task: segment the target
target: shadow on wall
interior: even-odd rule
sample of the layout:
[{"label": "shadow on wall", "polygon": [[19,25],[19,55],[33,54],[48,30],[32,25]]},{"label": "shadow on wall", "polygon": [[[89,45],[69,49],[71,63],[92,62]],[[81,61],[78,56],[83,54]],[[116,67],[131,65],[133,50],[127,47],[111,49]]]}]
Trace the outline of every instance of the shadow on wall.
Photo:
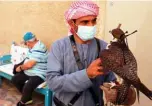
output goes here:
[{"label": "shadow on wall", "polygon": [[[38,39],[42,40],[47,46],[49,49],[52,42],[53,42],[65,36],[67,36],[68,32],[68,29],[65,22],[64,15],[65,11],[68,9],[71,4],[72,1],[0,1],[0,15],[1,13],[0,20],[0,44],[0,48],[4,53],[8,52],[8,45],[10,45],[12,41],[20,42],[22,39],[23,34],[28,31],[32,32],[36,35]],[[100,7],[100,14],[98,18],[99,20],[98,27],[99,25],[98,37],[101,37],[104,31],[105,6],[106,2],[107,1],[102,1],[94,0]]]},{"label": "shadow on wall", "polygon": [[67,32],[66,23],[65,25],[64,17],[64,13],[70,5],[71,1],[40,1],[14,1],[0,1],[0,15],[1,13],[0,21],[1,25],[0,23],[0,49],[2,49],[2,51],[8,52],[8,45],[11,45],[11,42],[14,41],[20,42],[22,39],[23,34],[28,31],[30,31],[34,33],[37,37],[39,39],[45,42],[49,49],[51,43],[57,39],[62,37],[65,36],[66,36]]}]

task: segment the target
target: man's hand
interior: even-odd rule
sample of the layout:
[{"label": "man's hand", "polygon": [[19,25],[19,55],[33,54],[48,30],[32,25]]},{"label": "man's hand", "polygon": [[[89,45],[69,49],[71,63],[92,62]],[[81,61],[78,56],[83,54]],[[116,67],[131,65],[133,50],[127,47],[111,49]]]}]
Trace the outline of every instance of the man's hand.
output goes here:
[{"label": "man's hand", "polygon": [[89,65],[89,67],[87,69],[87,74],[89,78],[95,78],[96,76],[104,74],[102,71],[103,67],[101,65],[101,59],[99,58],[95,60]]},{"label": "man's hand", "polygon": [[105,83],[101,86],[99,87],[104,91],[106,100],[107,102],[111,102],[112,103],[116,101],[117,95],[117,89],[113,88],[112,90],[111,87],[112,85],[109,83]]},{"label": "man's hand", "polygon": [[16,72],[21,72],[22,70],[21,65],[20,65],[16,68]]}]

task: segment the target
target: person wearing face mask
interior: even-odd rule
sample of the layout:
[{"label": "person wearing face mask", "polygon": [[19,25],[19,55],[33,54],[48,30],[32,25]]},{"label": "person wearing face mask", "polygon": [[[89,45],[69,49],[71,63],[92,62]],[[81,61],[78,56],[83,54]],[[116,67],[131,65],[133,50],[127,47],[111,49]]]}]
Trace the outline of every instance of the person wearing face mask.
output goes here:
[{"label": "person wearing face mask", "polygon": [[[105,82],[115,81],[117,79],[116,78],[112,72],[106,73],[102,72],[103,67],[101,66],[102,62],[98,57],[100,52],[106,48],[107,44],[107,43],[102,40],[95,38],[96,32],[97,17],[99,12],[99,8],[98,5],[91,1],[84,1],[80,0],[82,1],[73,1],[70,7],[65,13],[65,17],[66,21],[69,25],[70,29],[69,30],[69,36],[67,36],[53,43],[51,47],[51,50],[48,57],[47,69],[46,80],[49,88],[55,92],[55,94],[53,98],[54,102],[53,106],[102,106],[104,105],[103,98],[103,92],[101,88],[100,90],[100,85],[101,85]],[[108,99],[112,101],[114,97],[110,96],[113,97]],[[114,94],[116,93],[115,91]]]},{"label": "person wearing face mask", "polygon": [[26,59],[23,64],[18,65],[15,70],[16,72],[12,79],[12,82],[22,94],[21,100],[17,103],[17,106],[25,106],[32,103],[32,94],[35,89],[39,85],[44,82],[46,74],[47,66],[46,66],[48,55],[48,51],[45,45],[39,40],[38,40],[32,32],[27,32],[26,34],[25,32],[23,39],[24,39],[24,43],[29,49]]}]

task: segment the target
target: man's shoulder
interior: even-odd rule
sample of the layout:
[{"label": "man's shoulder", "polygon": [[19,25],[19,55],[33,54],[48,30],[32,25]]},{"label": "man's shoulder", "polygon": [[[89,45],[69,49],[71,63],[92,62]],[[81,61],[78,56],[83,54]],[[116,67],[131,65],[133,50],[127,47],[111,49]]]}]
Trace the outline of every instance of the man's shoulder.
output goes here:
[{"label": "man's shoulder", "polygon": [[45,44],[41,41],[39,40],[32,50],[30,51],[43,51],[43,52],[47,50],[47,48]]},{"label": "man's shoulder", "polygon": [[107,42],[99,38],[96,38],[96,40],[98,40],[100,44],[101,49],[105,49],[108,44]]},{"label": "man's shoulder", "polygon": [[107,44],[107,42],[99,38],[95,38],[102,44]]},{"label": "man's shoulder", "polygon": [[42,46],[46,46],[45,43],[39,40],[38,45]]},{"label": "man's shoulder", "polygon": [[53,42],[52,46],[55,47],[53,46],[57,47],[55,46],[61,46],[62,47],[68,44],[69,42],[69,36],[66,36],[66,37],[59,39],[54,42]]}]

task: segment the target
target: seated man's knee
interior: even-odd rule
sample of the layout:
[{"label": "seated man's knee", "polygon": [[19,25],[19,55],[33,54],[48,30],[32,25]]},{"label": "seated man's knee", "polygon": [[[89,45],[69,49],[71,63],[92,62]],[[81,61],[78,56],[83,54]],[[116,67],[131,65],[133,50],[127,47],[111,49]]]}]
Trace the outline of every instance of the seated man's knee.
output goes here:
[{"label": "seated man's knee", "polygon": [[23,92],[26,93],[34,91],[34,89],[33,84],[29,81],[26,83],[25,84],[23,88]]},{"label": "seated man's knee", "polygon": [[26,89],[31,90],[29,89],[33,90],[36,89],[37,86],[43,82],[43,80],[41,78],[37,77],[33,77],[27,81],[24,87],[24,89]]}]

